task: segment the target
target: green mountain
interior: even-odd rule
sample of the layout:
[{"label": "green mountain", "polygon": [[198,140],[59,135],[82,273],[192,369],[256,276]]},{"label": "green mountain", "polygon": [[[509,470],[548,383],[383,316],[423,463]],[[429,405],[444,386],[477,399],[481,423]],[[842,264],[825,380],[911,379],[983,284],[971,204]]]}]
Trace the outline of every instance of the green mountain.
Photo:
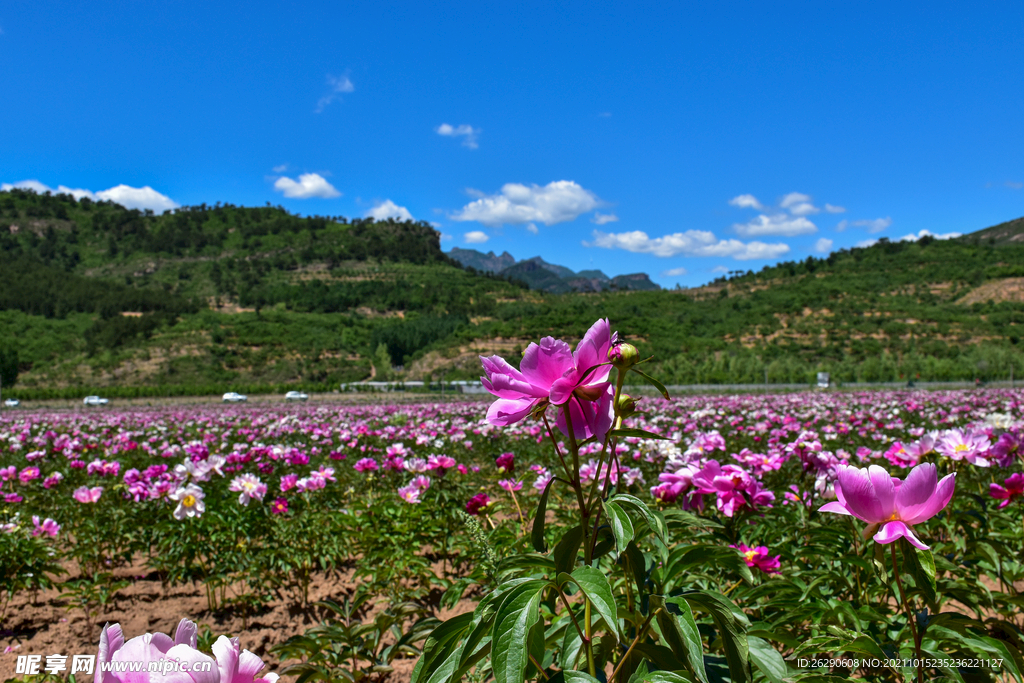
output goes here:
[{"label": "green mountain", "polygon": [[440,249],[439,234],[426,223],[295,216],[278,207],[198,206],[158,216],[111,204],[18,190],[0,194],[0,357],[17,359],[16,396],[155,395],[336,387],[338,382],[374,378],[478,378],[480,354],[498,353],[517,364],[528,343],[548,335],[575,341],[598,317],[608,317],[619,331],[655,357],[650,371],[667,383],[765,382],[809,381],[821,369],[844,381],[992,379],[1024,375],[1024,245],[1015,239],[1021,219],[946,241],[888,242],[731,275],[695,289],[635,291],[647,278],[642,274],[608,279],[598,272],[575,273],[568,282],[535,258],[491,274],[466,268]]},{"label": "green mountain", "polygon": [[492,273],[508,279],[524,282],[532,289],[555,294],[597,292],[609,290],[630,290],[643,291],[660,290],[659,286],[651,281],[648,275],[642,273],[622,275],[612,279],[599,270],[588,270],[577,273],[564,266],[549,263],[539,256],[517,262],[507,251],[497,258],[492,251],[485,254],[475,250],[455,247],[447,255],[465,266],[481,272]]}]

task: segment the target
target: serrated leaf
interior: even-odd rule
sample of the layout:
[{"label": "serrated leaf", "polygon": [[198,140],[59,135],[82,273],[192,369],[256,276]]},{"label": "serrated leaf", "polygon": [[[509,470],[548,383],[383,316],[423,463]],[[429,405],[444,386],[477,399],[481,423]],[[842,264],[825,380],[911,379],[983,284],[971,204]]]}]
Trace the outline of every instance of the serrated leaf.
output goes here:
[{"label": "serrated leaf", "polygon": [[632,523],[625,511],[616,503],[612,501],[604,501],[603,508],[615,539],[617,549],[620,554],[625,551],[629,543],[633,540],[634,530]]},{"label": "serrated leaf", "polygon": [[539,619],[539,606],[543,590],[549,585],[547,581],[531,580],[512,589],[505,597],[498,609],[492,635],[492,669],[497,683],[522,683],[528,659],[528,634]]}]

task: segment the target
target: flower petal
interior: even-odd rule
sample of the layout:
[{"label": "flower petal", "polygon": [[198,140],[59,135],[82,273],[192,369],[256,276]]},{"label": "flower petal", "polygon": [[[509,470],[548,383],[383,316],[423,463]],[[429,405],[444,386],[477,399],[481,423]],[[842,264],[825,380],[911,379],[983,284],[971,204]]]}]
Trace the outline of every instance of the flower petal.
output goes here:
[{"label": "flower petal", "polygon": [[937,467],[931,463],[923,463],[913,468],[897,492],[896,501],[896,508],[900,518],[912,524],[916,523],[915,518],[929,503],[929,501],[935,490],[937,482]]},{"label": "flower petal", "polygon": [[916,510],[914,516],[900,516],[909,524],[916,524],[931,518],[946,507],[952,498],[955,488],[955,473],[951,473],[939,481],[930,497],[925,505]]},{"label": "flower petal", "polygon": [[570,348],[566,342],[549,337],[544,337],[539,344],[532,343],[527,347],[520,365],[522,375],[531,384],[539,388],[549,390],[552,385],[569,370],[573,368],[573,360]]},{"label": "flower petal", "polygon": [[108,623],[102,628],[95,671],[94,683],[103,683],[107,671],[100,665],[110,662],[112,655],[118,651],[125,643],[122,630],[118,623],[111,625]]},{"label": "flower petal", "polygon": [[875,523],[884,521],[888,515],[884,513],[876,496],[874,487],[868,470],[854,467],[848,466],[840,469],[838,473],[837,488],[841,487],[845,506],[852,515],[868,523]]},{"label": "flower petal", "polygon": [[504,426],[518,422],[529,415],[534,406],[538,403],[539,399],[525,397],[521,399],[500,399],[493,402],[487,411],[487,419],[490,424],[498,426]]},{"label": "flower petal", "polygon": [[846,515],[853,515],[840,501],[833,501],[821,506],[818,510],[818,512],[829,512]]},{"label": "flower petal", "polygon": [[883,544],[888,544],[897,540],[901,537],[906,538],[914,546],[922,550],[928,550],[929,546],[924,545],[913,533],[910,527],[903,522],[896,520],[884,524],[879,531],[873,538],[877,542]]},{"label": "flower petal", "polygon": [[897,488],[891,475],[883,468],[877,465],[870,465],[868,468],[868,474],[874,489],[875,497],[883,515],[882,521],[890,516],[896,509],[895,501]]}]

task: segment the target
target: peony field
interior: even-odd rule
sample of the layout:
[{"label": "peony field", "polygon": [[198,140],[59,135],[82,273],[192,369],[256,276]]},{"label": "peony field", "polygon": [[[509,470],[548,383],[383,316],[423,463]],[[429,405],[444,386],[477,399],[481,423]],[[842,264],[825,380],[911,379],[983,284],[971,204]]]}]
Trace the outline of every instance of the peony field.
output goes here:
[{"label": "peony field", "polygon": [[[549,337],[529,347],[518,369],[497,357],[481,359],[487,400],[358,404],[325,396],[308,404],[186,405],[159,408],[19,409],[0,413],[0,680],[193,681],[414,681],[574,681],[1024,681],[1024,389],[662,396],[635,347],[620,343],[605,321],[598,321],[575,347]],[[167,672],[125,673],[115,663],[163,659],[208,665]],[[72,655],[96,655],[93,671],[71,673]],[[638,381],[655,396],[630,397]],[[36,673],[26,673],[31,655],[41,655]]]}]

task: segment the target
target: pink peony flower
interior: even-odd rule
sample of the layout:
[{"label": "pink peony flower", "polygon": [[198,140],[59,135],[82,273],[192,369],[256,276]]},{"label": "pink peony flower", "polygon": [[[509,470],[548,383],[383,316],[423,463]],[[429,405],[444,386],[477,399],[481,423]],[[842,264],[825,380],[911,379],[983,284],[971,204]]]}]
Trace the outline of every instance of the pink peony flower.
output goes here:
[{"label": "pink peony flower", "polygon": [[948,431],[936,442],[935,449],[938,453],[954,460],[966,460],[972,464],[983,467],[989,467],[990,463],[986,456],[991,444],[987,435],[983,433],[956,429]]},{"label": "pink peony flower", "polygon": [[466,504],[466,512],[471,515],[477,516],[490,505],[490,499],[488,495],[483,492],[472,497]]},{"label": "pink peony flower", "polygon": [[[607,320],[601,319],[592,326],[573,352],[566,342],[549,337],[528,346],[518,371],[499,356],[480,357],[486,376],[481,378],[484,387],[498,399],[488,408],[487,419],[492,425],[505,426],[521,421],[536,408],[547,404],[564,405],[572,417],[573,430],[577,438],[595,437],[600,441],[610,427],[613,417],[611,400],[614,389],[608,381],[610,367],[606,365],[598,368],[586,376],[581,375],[594,366],[606,362],[608,349],[614,340]],[[564,412],[560,411],[556,424],[566,434],[566,426]]]},{"label": "pink peony flower", "polygon": [[241,492],[238,501],[241,505],[248,505],[249,501],[254,499],[261,502],[267,491],[267,485],[261,482],[257,476],[250,474],[244,474],[233,479],[228,490],[235,492]]},{"label": "pink peony flower", "polygon": [[768,549],[763,546],[752,548],[742,544],[729,546],[735,548],[740,551],[749,567],[755,567],[767,573],[779,573],[780,559],[778,555],[773,558],[768,557]]},{"label": "pink peony flower", "polygon": [[362,458],[354,464],[354,469],[359,472],[370,472],[378,470],[378,463],[372,458]]},{"label": "pink peony flower", "polygon": [[1009,476],[1004,482],[1005,486],[1001,486],[995,483],[990,483],[990,494],[992,497],[1003,501],[998,505],[999,509],[1005,508],[1015,499],[1024,497],[1024,474],[1020,473],[1016,473]]},{"label": "pink peony flower", "polygon": [[19,478],[22,483],[26,484],[40,476],[40,469],[34,466],[25,467],[19,474]]},{"label": "pink peony flower", "polygon": [[498,469],[498,472],[502,474],[506,473],[510,474],[514,472],[515,467],[514,462],[514,454],[510,452],[507,452],[502,454],[496,459],[495,463]]},{"label": "pink peony flower", "polygon": [[844,465],[839,467],[835,491],[838,500],[826,504],[818,510],[853,516],[869,524],[864,533],[865,538],[874,532],[874,541],[883,544],[891,543],[904,536],[912,545],[923,550],[930,549],[913,534],[912,525],[928,520],[946,507],[952,497],[955,486],[955,474],[950,474],[938,481],[936,465],[925,462],[913,468],[904,481],[891,476],[881,467],[874,465],[864,469]]},{"label": "pink peony flower", "polygon": [[511,493],[511,492],[518,491],[522,489],[522,481],[516,480],[507,479],[503,479],[498,482],[499,487]]},{"label": "pink peony flower", "polygon": [[271,505],[271,512],[274,514],[282,514],[287,513],[288,509],[288,502],[285,498],[279,497],[275,499]]},{"label": "pink peony flower", "polygon": [[398,491],[399,496],[408,503],[417,504],[421,502],[421,495],[424,489],[422,489],[413,483],[410,483],[409,485],[399,488]]},{"label": "pink peony flower", "polygon": [[47,518],[41,522],[39,516],[32,516],[32,521],[35,528],[32,533],[32,536],[38,536],[44,533],[54,538],[58,535],[61,527],[52,518]]},{"label": "pink peony flower", "polygon": [[96,503],[99,499],[105,488],[99,486],[90,488],[83,485],[72,493],[75,500],[81,503]]},{"label": "pink peony flower", "polygon": [[293,473],[282,475],[279,485],[280,492],[285,492],[293,488],[297,485],[298,475]]}]

